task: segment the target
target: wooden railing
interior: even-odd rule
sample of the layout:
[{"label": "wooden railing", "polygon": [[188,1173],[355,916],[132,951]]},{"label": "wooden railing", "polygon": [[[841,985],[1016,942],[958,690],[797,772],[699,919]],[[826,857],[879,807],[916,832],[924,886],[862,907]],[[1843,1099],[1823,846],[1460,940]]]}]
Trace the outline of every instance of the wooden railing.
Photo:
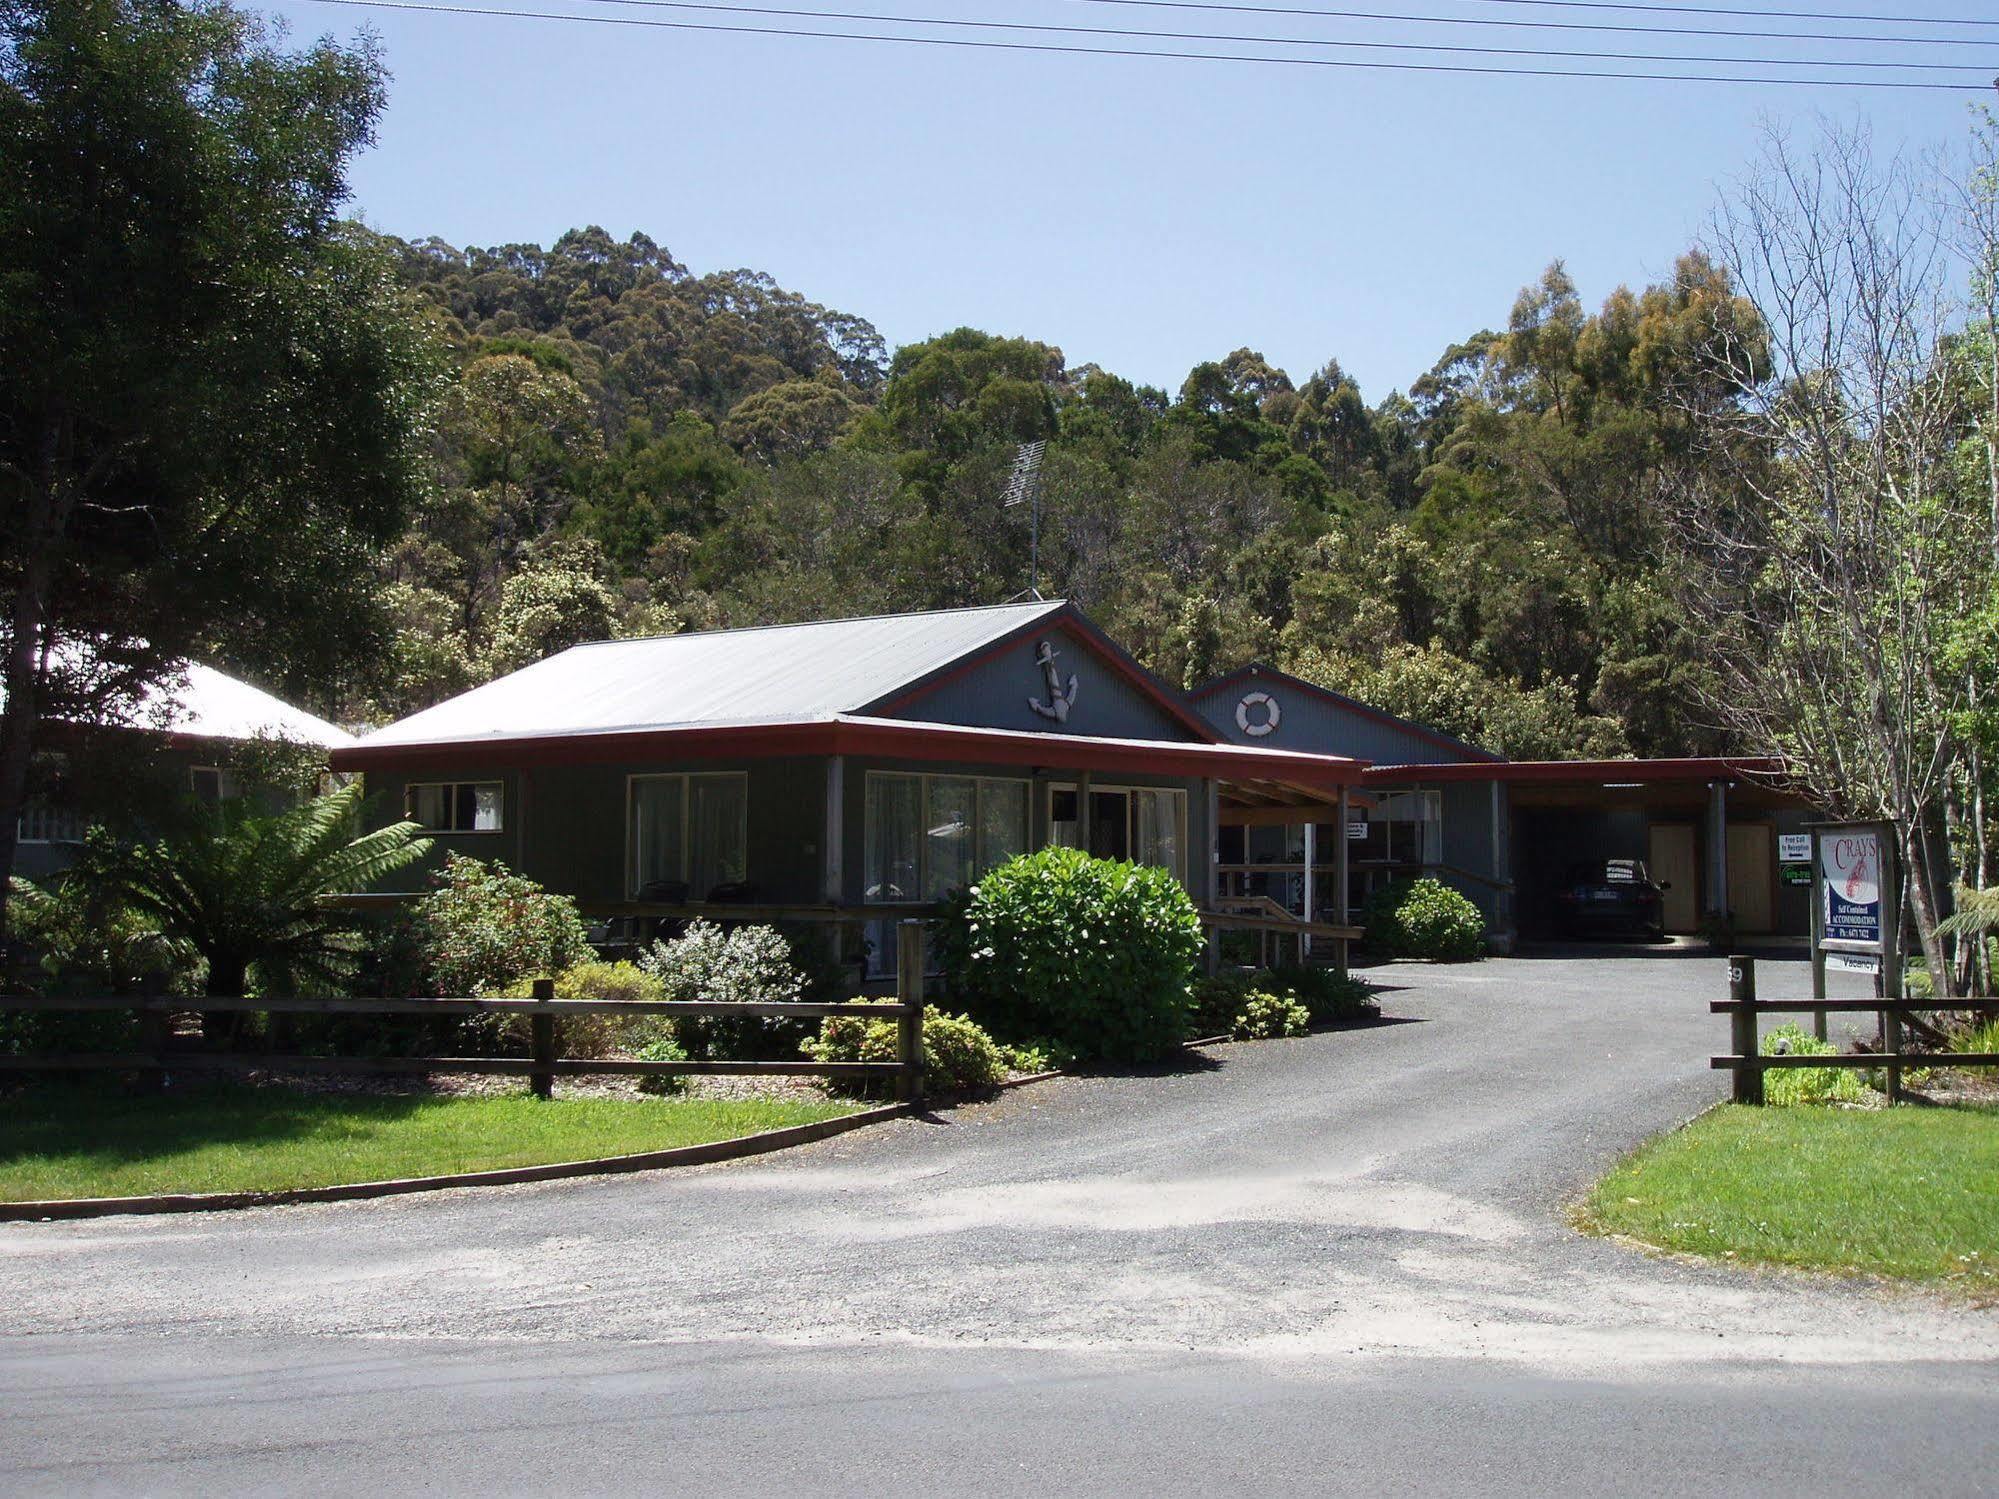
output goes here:
[{"label": "wooden railing", "polygon": [[[1730,1016],[1732,1053],[1711,1057],[1711,1067],[1733,1072],[1732,1101],[1759,1105],[1764,1102],[1764,1072],[1784,1068],[1854,1068],[1884,1071],[1887,1097],[1892,1101],[1902,1097],[1902,1070],[1909,1067],[1999,1067],[1999,1052],[1912,1051],[1904,1046],[1904,1023],[1929,1034],[1933,1046],[1941,1039],[1939,1032],[1913,1017],[1927,1013],[1950,1012],[1999,1013],[1999,1000],[1953,999],[1910,1000],[1905,997],[1838,999],[1758,1000],[1754,959],[1745,955],[1729,957],[1730,998],[1710,1002],[1710,1011]],[[1871,1011],[1879,1014],[1882,1052],[1761,1055],[1760,1017],[1767,1014],[1789,1015]]]},{"label": "wooden railing", "polygon": [[[150,1086],[161,1087],[170,1073],[192,1071],[387,1074],[453,1073],[527,1077],[537,1096],[550,1097],[555,1077],[598,1074],[653,1076],[712,1075],[859,1077],[893,1078],[898,1101],[914,1102],[924,1095],[924,922],[906,919],[898,928],[898,995],[895,1003],[754,1003],[662,1001],[555,1000],[552,979],[535,980],[533,998],[326,999],[0,996],[0,1012],[133,1012],[138,1024],[138,1049],[121,1053],[58,1053],[0,1056],[0,1073],[58,1070],[135,1071]],[[893,1062],[719,1061],[564,1058],[558,1054],[556,1019],[582,1015],[810,1019],[843,1015],[898,1022],[897,1059]],[[261,1013],[277,1016],[406,1016],[525,1015],[529,1022],[529,1057],[396,1056],[382,1057],[228,1053],[175,1047],[168,1032],[169,1016],[178,1013]]]}]

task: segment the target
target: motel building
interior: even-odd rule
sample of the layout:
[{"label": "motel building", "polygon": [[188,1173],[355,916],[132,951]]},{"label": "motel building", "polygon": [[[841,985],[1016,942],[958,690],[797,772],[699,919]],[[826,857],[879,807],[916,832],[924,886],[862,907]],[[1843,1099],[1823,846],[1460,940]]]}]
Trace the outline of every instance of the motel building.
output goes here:
[{"label": "motel building", "polygon": [[1749,764],[1711,760],[1519,765],[1265,667],[1253,666],[1181,695],[1151,676],[1069,602],[1041,602],[594,643],[572,648],[333,750],[334,768],[365,773],[377,824],[408,817],[435,841],[433,865],[449,851],[504,863],[569,896],[614,936],[642,937],[657,920],[698,914],[810,924],[837,935],[838,958],[878,982],[894,967],[893,921],[922,911],[1014,854],[1054,844],[1171,869],[1217,929],[1288,930],[1317,939],[1316,956],[1343,962],[1350,920],[1376,884],[1399,875],[1432,874],[1463,890],[1485,910],[1498,947],[1540,933],[1565,870],[1609,858],[1644,859],[1668,884],[1668,929],[1694,931],[1719,909],[1734,911],[1737,931],[1804,932],[1808,891],[1780,883],[1777,838],[1808,815]]}]

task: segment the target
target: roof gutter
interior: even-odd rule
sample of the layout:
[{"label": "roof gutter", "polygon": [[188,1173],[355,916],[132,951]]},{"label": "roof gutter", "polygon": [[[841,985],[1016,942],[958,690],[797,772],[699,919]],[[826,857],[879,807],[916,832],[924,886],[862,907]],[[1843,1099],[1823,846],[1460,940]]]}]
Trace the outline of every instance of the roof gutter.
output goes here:
[{"label": "roof gutter", "polygon": [[624,761],[782,758],[788,756],[852,755],[924,761],[952,761],[1096,771],[1279,782],[1331,789],[1360,783],[1366,761],[1218,743],[1110,739],[1090,736],[1025,732],[845,715],[809,722],[635,730],[570,735],[502,737],[410,744],[357,744],[334,750],[330,759],[335,769],[393,771],[601,764]]}]

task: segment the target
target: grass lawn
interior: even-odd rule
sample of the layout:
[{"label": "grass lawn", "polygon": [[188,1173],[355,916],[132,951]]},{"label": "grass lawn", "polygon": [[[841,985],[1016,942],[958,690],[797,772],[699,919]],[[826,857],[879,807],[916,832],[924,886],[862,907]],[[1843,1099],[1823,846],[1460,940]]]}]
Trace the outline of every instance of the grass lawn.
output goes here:
[{"label": "grass lawn", "polygon": [[1655,1246],[1749,1262],[1957,1283],[1970,1290],[1999,1291],[1999,1110],[1988,1107],[1900,1107],[1883,1110],[1728,1105],[1646,1145],[1599,1183],[1577,1213],[1579,1226],[1594,1232],[1624,1234]]},{"label": "grass lawn", "polygon": [[861,1105],[804,1101],[559,1099],[543,1102],[524,1094],[460,1098],[310,1094],[276,1089],[218,1085],[148,1099],[85,1088],[47,1087],[0,1097],[0,1201],[295,1188],[559,1162],[699,1144],[841,1116]]}]

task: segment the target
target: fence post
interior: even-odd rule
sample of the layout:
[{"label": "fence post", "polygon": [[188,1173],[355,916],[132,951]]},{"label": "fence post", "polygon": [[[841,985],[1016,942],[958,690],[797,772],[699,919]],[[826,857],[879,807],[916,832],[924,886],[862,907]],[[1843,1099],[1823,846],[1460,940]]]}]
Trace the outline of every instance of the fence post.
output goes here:
[{"label": "fence post", "polygon": [[[1884,1050],[1891,1055],[1900,1055],[1903,1041],[1901,1015],[1894,1011],[1883,1011],[1880,1016]],[[1890,1062],[1885,1065],[1886,1081],[1885,1096],[1890,1103],[1900,1102],[1903,1098],[1902,1083],[1902,1068],[1898,1062]],[[1900,998],[1892,994],[1889,998]]]},{"label": "fence post", "polygon": [[1753,1059],[1747,1062],[1739,1060],[1733,1071],[1733,1102],[1760,1106],[1764,1101],[1764,1073],[1753,1061],[1760,1053],[1759,1027],[1756,1007],[1756,984],[1754,958],[1744,955],[1730,955],[1729,960],[1730,1001],[1741,1007],[1730,1012],[1732,1048],[1737,1059]]},{"label": "fence post", "polygon": [[898,924],[898,997],[902,1008],[898,1021],[898,1061],[902,1070],[897,1074],[896,1095],[899,1102],[917,1102],[924,1096],[924,1053],[922,1033],[925,1002],[925,926],[921,920],[905,919]]},{"label": "fence post", "polygon": [[[536,1097],[545,1100],[551,1098],[554,1079],[553,1065],[556,1057],[554,1015],[545,1013],[535,1013],[530,1016],[532,1069],[530,1077],[532,1090]],[[548,977],[533,980],[532,997],[537,1003],[548,1003],[554,999],[554,981]]]}]

